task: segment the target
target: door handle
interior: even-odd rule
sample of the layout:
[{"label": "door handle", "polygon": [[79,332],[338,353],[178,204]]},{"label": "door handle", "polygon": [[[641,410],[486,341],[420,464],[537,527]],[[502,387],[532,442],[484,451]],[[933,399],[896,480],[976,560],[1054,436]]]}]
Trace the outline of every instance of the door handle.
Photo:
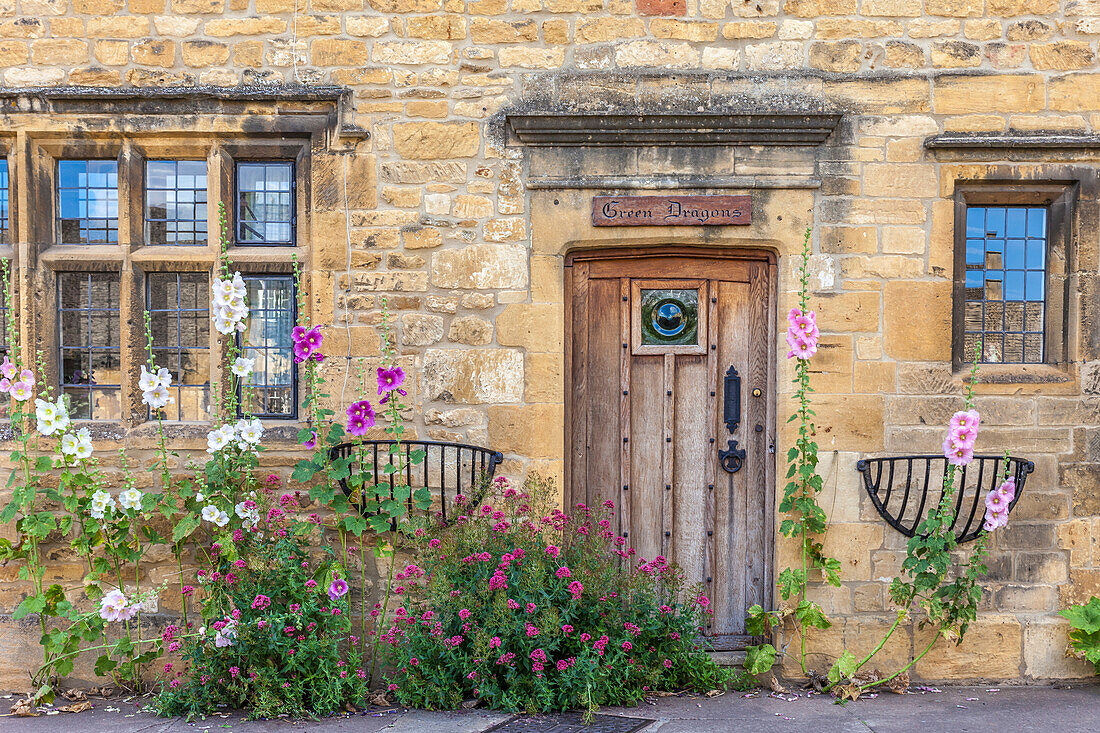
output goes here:
[{"label": "door handle", "polygon": [[[723,386],[723,419],[729,434],[733,435],[739,426],[741,419],[741,379],[735,367],[731,365],[725,374]],[[747,452],[738,446],[738,441],[734,439],[729,439],[727,448],[718,450],[718,456],[723,469],[730,473],[735,473],[741,469]]]}]

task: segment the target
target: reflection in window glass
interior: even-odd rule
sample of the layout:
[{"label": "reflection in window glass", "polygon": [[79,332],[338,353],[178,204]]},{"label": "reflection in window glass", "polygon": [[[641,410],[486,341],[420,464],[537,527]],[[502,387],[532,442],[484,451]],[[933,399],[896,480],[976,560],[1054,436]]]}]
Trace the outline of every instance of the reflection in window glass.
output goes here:
[{"label": "reflection in window glass", "polygon": [[247,329],[241,338],[241,347],[246,359],[254,359],[252,380],[241,391],[242,412],[262,417],[292,418],[297,416],[296,372],[291,349],[291,332],[295,322],[296,308],[293,278],[289,276],[245,276],[250,313]]},{"label": "reflection in window glass", "polygon": [[58,162],[58,222],[59,242],[63,244],[89,244],[118,243],[118,193],[117,160],[63,160]]},{"label": "reflection in window glass", "polygon": [[61,389],[69,398],[71,416],[75,419],[116,420],[121,418],[120,389],[121,376],[120,361],[119,273],[58,273],[59,366]]},{"label": "reflection in window glass", "polygon": [[10,230],[9,180],[8,162],[5,158],[0,161],[0,243],[11,243]]},{"label": "reflection in window glass", "polygon": [[237,165],[238,213],[238,244],[273,244],[280,245],[293,244],[294,205],[293,198],[293,164],[289,162],[242,162]]},{"label": "reflection in window glass", "polygon": [[207,243],[207,165],[205,161],[146,161],[146,183],[145,242],[151,245],[201,245]]},{"label": "reflection in window glass", "polygon": [[964,332],[964,359],[971,359],[979,339],[982,343],[981,361],[987,363],[1042,363],[1044,358],[1045,298],[1048,215],[1046,207],[1008,206],[970,206],[966,212]]},{"label": "reflection in window glass", "polygon": [[165,367],[172,375],[172,395],[176,401],[161,410],[163,419],[185,421],[202,421],[208,418],[210,410],[210,360],[209,355],[210,327],[208,274],[204,273],[153,273],[148,276],[147,305],[150,315],[154,361],[158,367]]},{"label": "reflection in window glass", "polygon": [[641,323],[641,337],[643,345],[693,345],[698,343],[698,289],[642,289],[640,293]]}]

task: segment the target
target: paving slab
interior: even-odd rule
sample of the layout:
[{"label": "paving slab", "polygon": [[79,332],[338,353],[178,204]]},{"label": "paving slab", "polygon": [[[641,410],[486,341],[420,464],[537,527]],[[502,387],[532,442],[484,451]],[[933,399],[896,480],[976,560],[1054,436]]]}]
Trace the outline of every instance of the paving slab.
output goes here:
[{"label": "paving slab", "polygon": [[[1100,733],[1100,685],[1074,685],[1005,687],[979,686],[928,688],[903,695],[887,693],[838,706],[830,697],[803,693],[733,692],[714,697],[687,695],[654,698],[636,707],[601,709],[602,714],[655,720],[642,733],[727,733],[735,730],[756,733],[1091,733]],[[245,721],[239,713],[218,714],[189,723],[181,719],[163,719],[141,709],[146,700],[136,698],[125,700],[94,700],[94,709],[80,713],[21,718],[0,716],[0,733],[277,733],[479,733],[509,719],[509,714],[477,710],[438,712],[398,709],[376,709],[314,721],[284,720]],[[9,701],[0,699],[0,707],[7,709]]]}]

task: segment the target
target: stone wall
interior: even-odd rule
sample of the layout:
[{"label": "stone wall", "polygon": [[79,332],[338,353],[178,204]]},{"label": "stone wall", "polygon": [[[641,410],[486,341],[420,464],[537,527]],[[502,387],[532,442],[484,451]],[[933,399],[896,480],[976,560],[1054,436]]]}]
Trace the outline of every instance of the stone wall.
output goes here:
[{"label": "stone wall", "polygon": [[[985,611],[962,647],[931,654],[916,671],[927,679],[1040,679],[1086,675],[1085,667],[1062,658],[1066,631],[1054,611],[1100,592],[1100,300],[1095,170],[1100,150],[1087,136],[1100,126],[1100,3],[1088,0],[443,0],[0,0],[0,74],[5,92],[34,87],[223,88],[226,95],[264,88],[338,86],[347,90],[326,133],[313,133],[306,197],[309,212],[304,249],[313,322],[326,324],[329,354],[326,371],[335,382],[377,353],[380,297],[394,310],[402,359],[415,376],[416,434],[492,445],[508,454],[502,471],[515,476],[532,469],[560,477],[563,469],[564,349],[562,254],[572,246],[675,243],[770,247],[779,253],[781,314],[793,303],[792,253],[806,224],[814,224],[813,295],[824,333],[815,382],[830,528],[827,550],[843,560],[845,587],[819,592],[839,631],[816,641],[823,653],[835,652],[840,638],[856,649],[871,644],[892,614],[885,592],[905,545],[869,506],[852,465],[864,454],[937,451],[944,421],[958,402],[962,377],[951,368],[951,292],[955,186],[958,181],[1019,180],[1072,182],[1080,193],[1070,261],[1068,364],[1048,370],[997,371],[979,390],[987,450],[1009,449],[1037,463],[1009,527],[996,539]],[[817,148],[639,148],[618,156],[571,158],[565,151],[530,151],[505,140],[509,112],[638,112],[763,111],[833,111],[844,116],[827,143]],[[535,172],[551,176],[618,175],[646,188],[667,191],[691,174],[706,173],[715,192],[754,194],[753,227],[723,230],[594,231],[586,220],[589,197],[604,188],[527,188]],[[39,282],[34,198],[26,191],[36,135],[116,138],[154,133],[139,121],[158,105],[103,120],[53,114],[14,96],[1,109],[14,182],[16,257],[23,286]],[[947,132],[1081,136],[1072,148],[1046,145],[928,149],[925,138]],[[200,130],[214,142],[243,136],[256,127],[212,109],[159,123],[165,132]],[[151,447],[152,433],[131,420],[122,432],[100,433],[105,456],[120,435],[136,451]],[[14,608],[23,590],[10,567],[0,570],[0,611]],[[25,646],[7,631],[0,635],[0,659],[20,667]],[[921,632],[911,627],[887,653],[899,661],[920,646]],[[786,392],[780,391],[780,457],[787,451]],[[300,111],[289,102],[254,106],[256,116]],[[180,448],[202,449],[201,431],[180,431]],[[268,459],[283,471],[295,455],[283,450]],[[67,564],[57,577],[75,589],[80,579]],[[783,362],[776,382],[785,391],[791,367]],[[33,335],[40,315],[21,316]],[[780,567],[791,548],[777,548]]]}]

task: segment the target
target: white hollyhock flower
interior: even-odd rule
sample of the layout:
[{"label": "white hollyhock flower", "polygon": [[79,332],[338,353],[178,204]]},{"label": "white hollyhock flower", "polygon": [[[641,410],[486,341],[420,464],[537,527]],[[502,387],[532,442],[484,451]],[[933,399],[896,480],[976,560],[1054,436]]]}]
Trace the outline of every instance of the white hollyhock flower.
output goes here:
[{"label": "white hollyhock flower", "polygon": [[90,432],[88,428],[80,428],[76,434],[78,440],[74,454],[77,459],[83,460],[91,457],[93,449]]},{"label": "white hollyhock flower", "polygon": [[47,436],[63,432],[69,425],[69,418],[61,397],[56,403],[43,400],[39,398],[36,402],[36,414],[38,431],[43,435]]},{"label": "white hollyhock flower", "polygon": [[235,504],[235,511],[237,515],[242,521],[246,530],[258,523],[260,519],[258,508],[254,502],[250,501],[246,501]]},{"label": "white hollyhock flower", "polygon": [[103,520],[106,510],[115,508],[115,499],[109,494],[101,490],[97,490],[92,497],[90,510],[91,516],[99,520]]},{"label": "white hollyhock flower", "polygon": [[224,335],[232,334],[236,329],[236,323],[233,319],[221,314],[216,314],[213,318],[215,330]]},{"label": "white hollyhock flower", "polygon": [[140,366],[139,389],[144,392],[154,390],[160,383],[158,375],[149,371],[144,364]]},{"label": "white hollyhock flower", "polygon": [[261,441],[264,430],[262,424],[258,419],[254,419],[247,421],[242,419],[237,422],[235,429],[240,442],[247,445],[258,445]]},{"label": "white hollyhock flower", "polygon": [[35,401],[35,406],[36,418],[41,421],[52,420],[57,417],[57,405],[51,402],[38,398]]},{"label": "white hollyhock flower", "polygon": [[61,450],[63,454],[70,456],[75,456],[79,446],[79,440],[76,434],[68,433],[61,438]]},{"label": "white hollyhock flower", "polygon": [[204,496],[201,492],[197,492],[194,497],[196,502],[200,502],[200,503],[204,500]]},{"label": "white hollyhock flower", "polygon": [[233,426],[229,425],[224,425],[208,433],[208,444],[207,453],[214,453],[226,447],[235,437],[235,432]]},{"label": "white hollyhock flower", "polygon": [[224,527],[229,522],[230,518],[228,514],[224,511],[220,511],[217,517],[213,522],[219,527]]},{"label": "white hollyhock flower", "polygon": [[252,376],[255,359],[250,359],[242,357],[237,357],[230,368],[233,374],[243,379],[247,379]]},{"label": "white hollyhock flower", "polygon": [[119,504],[125,510],[140,510],[144,493],[132,486],[119,494]]},{"label": "white hollyhock flower", "polygon": [[201,512],[201,518],[206,521],[216,524],[221,513],[217,506],[209,504],[204,506]]},{"label": "white hollyhock flower", "polygon": [[142,392],[142,401],[154,409],[161,409],[174,402],[174,398],[171,394],[169,388],[163,384],[158,384],[152,389]]}]

